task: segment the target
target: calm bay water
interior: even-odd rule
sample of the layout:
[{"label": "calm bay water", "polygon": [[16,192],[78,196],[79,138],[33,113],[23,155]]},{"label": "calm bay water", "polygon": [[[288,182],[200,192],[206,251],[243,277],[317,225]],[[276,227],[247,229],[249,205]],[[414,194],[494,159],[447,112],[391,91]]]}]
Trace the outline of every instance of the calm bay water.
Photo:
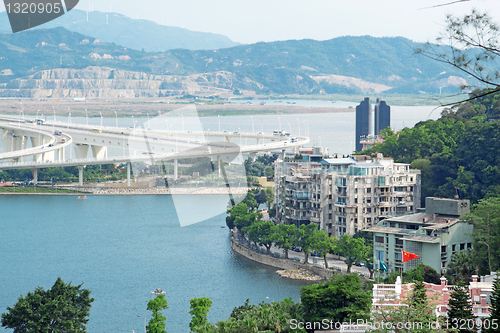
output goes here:
[{"label": "calm bay water", "polygon": [[[225,214],[185,228],[180,228],[171,196],[91,196],[85,201],[69,196],[0,196],[0,313],[5,312],[7,306],[12,306],[20,295],[41,286],[50,288],[59,275],[66,282],[85,283],[85,287],[92,290],[93,303],[88,328],[88,332],[143,332],[144,320],[137,315],[150,317],[145,305],[153,296],[150,292],[157,288],[165,289],[170,308],[164,312],[167,318],[167,332],[189,332],[189,300],[194,297],[209,297],[214,303],[209,316],[211,323],[228,318],[233,308],[242,305],[248,297],[252,304],[291,297],[297,302],[300,298],[299,289],[302,283],[281,279],[272,268],[253,263],[233,253],[230,247],[227,228],[221,228],[225,223]],[[193,210],[208,210],[227,196],[192,196]]]}]

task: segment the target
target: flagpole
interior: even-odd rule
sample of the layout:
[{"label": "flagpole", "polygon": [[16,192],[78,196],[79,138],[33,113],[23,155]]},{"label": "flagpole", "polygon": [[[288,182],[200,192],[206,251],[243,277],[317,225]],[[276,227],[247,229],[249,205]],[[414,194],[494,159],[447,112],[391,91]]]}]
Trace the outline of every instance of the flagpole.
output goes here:
[{"label": "flagpole", "polygon": [[377,260],[377,284],[381,283],[380,282],[380,260]]},{"label": "flagpole", "polygon": [[401,280],[402,285],[403,283],[403,279],[402,274],[404,267],[404,260],[403,251],[401,248],[401,256],[402,264],[400,272]]}]

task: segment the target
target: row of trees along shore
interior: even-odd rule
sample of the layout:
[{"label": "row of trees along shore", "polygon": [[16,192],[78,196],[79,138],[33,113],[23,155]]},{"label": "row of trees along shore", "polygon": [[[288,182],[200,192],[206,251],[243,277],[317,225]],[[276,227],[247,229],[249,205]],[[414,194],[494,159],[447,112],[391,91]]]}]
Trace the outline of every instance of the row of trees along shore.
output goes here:
[{"label": "row of trees along shore", "polygon": [[326,258],[329,253],[337,254],[346,258],[348,268],[347,272],[350,273],[352,265],[356,262],[364,262],[370,271],[370,279],[373,275],[373,247],[365,244],[365,238],[361,237],[352,237],[348,235],[344,235],[339,239],[333,236],[329,236],[323,230],[319,230],[316,224],[301,225],[300,227],[282,224],[277,225],[272,222],[262,220],[263,216],[258,210],[253,194],[251,192],[242,202],[227,211],[226,223],[229,229],[237,228],[241,236],[248,241],[249,246],[252,242],[259,246],[264,246],[270,255],[272,245],[284,250],[285,255],[285,259],[289,259],[289,251],[293,248],[299,248],[305,255],[305,263],[309,262],[309,256],[311,252],[318,254],[325,259],[325,265],[328,269],[328,262]]},{"label": "row of trees along shore", "polygon": [[[240,333],[251,332],[284,333],[292,332],[310,333],[318,329],[324,329],[325,320],[330,326],[336,323],[364,321],[390,323],[394,325],[398,323],[423,323],[423,327],[414,327],[404,332],[450,332],[471,333],[476,331],[476,321],[468,300],[469,296],[466,283],[459,283],[452,288],[449,303],[448,318],[436,318],[435,313],[434,297],[426,294],[423,282],[425,278],[421,269],[407,275],[408,282],[414,283],[413,292],[403,300],[404,306],[389,308],[381,311],[372,305],[372,282],[363,282],[357,274],[341,275],[333,275],[328,281],[301,287],[301,301],[297,304],[290,298],[270,303],[250,304],[249,298],[242,306],[234,308],[228,319],[219,321],[215,324],[208,321],[208,315],[213,304],[209,298],[203,297],[190,299],[190,308],[191,320],[189,327],[191,332],[200,333]],[[85,332],[93,300],[90,290],[82,288],[82,284],[76,286],[66,283],[59,278],[50,290],[39,287],[33,292],[28,292],[26,296],[20,296],[17,303],[12,307],[7,307],[7,312],[1,315],[1,326],[12,329],[15,333],[44,332],[64,333]],[[147,310],[151,311],[151,317],[146,328],[146,333],[167,333],[167,318],[162,311],[169,309],[168,301],[162,293],[147,302]],[[488,329],[484,330],[485,321],[481,324],[484,332],[490,333],[498,332],[498,326],[493,324],[500,322],[500,282],[496,279],[491,298],[491,316],[488,320]],[[465,320],[468,324],[466,329],[457,329],[455,324]],[[392,332],[388,329],[376,330],[374,332]],[[471,322],[475,328],[469,328]],[[334,329],[339,327],[329,326]]]}]

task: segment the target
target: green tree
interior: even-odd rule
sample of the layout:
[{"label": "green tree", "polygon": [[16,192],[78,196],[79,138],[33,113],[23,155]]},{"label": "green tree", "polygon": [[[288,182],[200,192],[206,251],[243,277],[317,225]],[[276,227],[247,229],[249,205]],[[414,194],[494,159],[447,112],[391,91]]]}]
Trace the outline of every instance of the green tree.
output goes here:
[{"label": "green tree", "polygon": [[318,225],[311,223],[307,225],[301,225],[297,232],[297,236],[298,244],[301,248],[305,255],[305,263],[308,263],[308,259],[309,257],[310,251],[314,248],[316,239],[315,234],[318,230]]},{"label": "green tree", "polygon": [[251,225],[248,229],[248,238],[256,244],[260,246],[265,246],[267,250],[267,254],[269,254],[272,245],[276,239],[276,234],[277,226],[271,222],[261,221],[263,220],[258,220],[251,224]]},{"label": "green tree", "polygon": [[460,327],[458,330],[459,333],[471,333],[475,331],[467,327],[471,327],[467,325],[462,326],[461,323],[468,323],[475,320],[472,310],[472,306],[468,301],[470,297],[468,290],[468,285],[462,281],[459,281],[452,289],[452,290],[448,304],[448,315],[449,323],[450,327]]},{"label": "green tree", "polygon": [[237,217],[240,217],[245,215],[248,214],[248,207],[245,203],[241,203],[227,210],[228,217],[227,215],[226,220],[226,225],[227,225],[229,229],[233,229],[236,226],[235,223]]},{"label": "green tree", "polygon": [[277,227],[275,243],[277,247],[284,249],[285,254],[285,258],[288,259],[289,257],[288,252],[297,241],[296,239],[298,228],[293,224],[289,225],[283,224],[279,224]]},{"label": "green tree", "polygon": [[7,307],[7,313],[2,314],[1,319],[1,323],[3,327],[13,329],[15,333],[34,332],[85,332],[91,304],[95,300],[90,297],[91,290],[82,288],[82,284],[75,286],[66,283],[60,278],[58,278],[52,288],[48,290],[38,286],[34,292],[28,292],[26,296],[21,296],[13,307]]},{"label": "green tree", "polygon": [[340,255],[345,257],[347,261],[347,273],[350,274],[352,266],[354,262],[359,261],[366,257],[366,253],[369,251],[369,247],[365,245],[363,238],[353,238],[347,234],[343,234],[340,239],[338,245],[337,249]]},{"label": "green tree", "polygon": [[462,281],[467,283],[471,281],[471,276],[475,273],[477,264],[476,266],[472,250],[463,250],[453,254],[450,262],[447,268],[446,274],[452,277],[453,279],[452,283],[456,283],[458,281]]},{"label": "green tree", "polygon": [[168,303],[164,295],[159,294],[155,298],[150,300],[147,305],[147,310],[152,311],[152,317],[148,324],[146,328],[148,333],[168,333],[165,329],[166,325],[166,317],[159,311],[164,310],[169,308]]},{"label": "green tree", "polygon": [[207,321],[207,316],[213,303],[209,298],[204,297],[200,298],[194,298],[190,300],[190,309],[189,313],[193,316],[191,322],[189,326],[193,332],[196,332],[197,327],[204,325]]},{"label": "green tree", "polygon": [[500,196],[484,199],[479,201],[479,203],[473,206],[472,212],[465,217],[474,227],[473,238],[474,236],[474,248],[479,258],[482,257],[487,259],[487,262],[491,262],[491,267],[489,267],[488,272],[498,270],[500,267]]},{"label": "green tree", "polygon": [[314,237],[313,243],[314,245],[313,249],[321,255],[324,259],[325,267],[328,268],[328,264],[327,255],[332,252],[336,251],[338,244],[338,239],[333,236],[328,237],[327,233],[322,230],[318,230],[320,231],[315,232],[313,237]]},{"label": "green tree", "polygon": [[361,278],[355,274],[347,275],[333,275],[332,278],[324,283],[301,287],[301,303],[304,308],[306,321],[319,321],[326,319],[336,322],[342,322],[351,320],[364,319],[368,318],[372,300],[371,291],[365,291],[362,287]]},{"label": "green tree", "polygon": [[[493,291],[490,297],[491,304],[490,309],[490,325],[495,318],[496,320],[496,324],[500,323],[500,280],[497,276],[493,284]],[[491,324],[489,329],[485,330],[486,333],[493,333],[498,332],[498,328],[497,326],[494,330],[491,326]]]}]

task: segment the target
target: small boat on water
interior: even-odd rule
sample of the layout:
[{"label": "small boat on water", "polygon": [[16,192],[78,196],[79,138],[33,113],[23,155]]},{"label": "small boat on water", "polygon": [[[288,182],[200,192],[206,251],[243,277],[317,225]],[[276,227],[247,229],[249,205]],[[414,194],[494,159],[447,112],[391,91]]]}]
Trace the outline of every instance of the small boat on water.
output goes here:
[{"label": "small boat on water", "polygon": [[87,196],[85,195],[81,196],[78,196],[77,199],[79,200],[83,200],[87,199]]},{"label": "small boat on water", "polygon": [[161,290],[163,289],[154,289],[156,290],[150,293],[157,295],[161,294],[165,294],[167,292],[163,291]]}]

